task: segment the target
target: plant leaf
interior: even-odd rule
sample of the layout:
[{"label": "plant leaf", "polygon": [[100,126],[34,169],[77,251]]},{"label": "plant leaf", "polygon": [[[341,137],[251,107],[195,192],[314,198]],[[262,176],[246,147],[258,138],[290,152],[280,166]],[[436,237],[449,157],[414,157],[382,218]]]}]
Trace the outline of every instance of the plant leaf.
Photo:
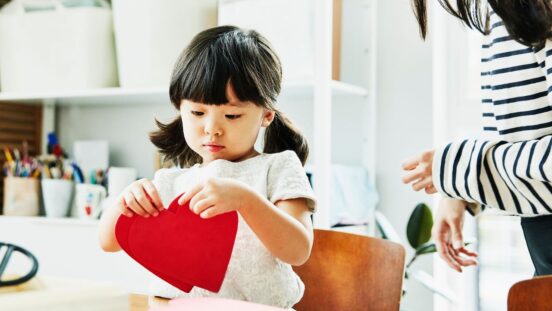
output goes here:
[{"label": "plant leaf", "polygon": [[434,242],[427,242],[423,244],[416,248],[416,256],[425,254],[432,253],[436,252],[436,247]]},{"label": "plant leaf", "polygon": [[429,241],[431,237],[431,229],[433,225],[433,219],[431,209],[424,203],[419,203],[414,209],[409,219],[407,226],[407,236],[409,243],[412,247],[416,249],[421,245]]}]

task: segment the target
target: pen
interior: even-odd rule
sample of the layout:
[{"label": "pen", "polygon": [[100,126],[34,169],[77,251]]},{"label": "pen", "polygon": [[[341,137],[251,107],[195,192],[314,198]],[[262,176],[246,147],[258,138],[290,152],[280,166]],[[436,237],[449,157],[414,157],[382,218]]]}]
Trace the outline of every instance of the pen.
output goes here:
[{"label": "pen", "polygon": [[33,178],[38,178],[40,175],[40,171],[39,169],[35,169],[32,175]]},{"label": "pen", "polygon": [[22,158],[20,158],[20,153],[18,149],[16,148],[14,148],[13,151],[15,160],[18,161]]},{"label": "pen", "polygon": [[22,145],[23,153],[23,161],[26,162],[31,162],[29,161],[28,152],[28,143],[27,141],[23,141]]},{"label": "pen", "polygon": [[77,183],[83,183],[84,181],[84,177],[81,170],[74,161],[73,163],[72,161],[71,165],[73,168],[73,174]]}]

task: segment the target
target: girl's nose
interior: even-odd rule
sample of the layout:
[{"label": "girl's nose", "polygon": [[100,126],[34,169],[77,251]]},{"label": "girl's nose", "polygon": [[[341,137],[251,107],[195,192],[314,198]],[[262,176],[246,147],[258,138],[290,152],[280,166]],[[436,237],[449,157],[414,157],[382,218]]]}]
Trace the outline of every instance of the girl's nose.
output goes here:
[{"label": "girl's nose", "polygon": [[216,121],[217,120],[212,119],[208,119],[205,125],[205,126],[204,130],[205,134],[212,136],[218,136],[222,135],[222,129]]}]

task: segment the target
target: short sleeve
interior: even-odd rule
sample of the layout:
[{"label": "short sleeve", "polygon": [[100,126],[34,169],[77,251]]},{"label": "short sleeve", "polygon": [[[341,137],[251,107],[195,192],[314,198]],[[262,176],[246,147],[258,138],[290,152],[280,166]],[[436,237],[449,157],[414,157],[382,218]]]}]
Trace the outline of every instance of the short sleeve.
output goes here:
[{"label": "short sleeve", "polygon": [[272,156],[268,172],[267,190],[268,198],[272,203],[283,200],[302,198],[306,199],[309,211],[314,212],[316,208],[316,199],[305,170],[295,152],[291,151],[285,151]]}]

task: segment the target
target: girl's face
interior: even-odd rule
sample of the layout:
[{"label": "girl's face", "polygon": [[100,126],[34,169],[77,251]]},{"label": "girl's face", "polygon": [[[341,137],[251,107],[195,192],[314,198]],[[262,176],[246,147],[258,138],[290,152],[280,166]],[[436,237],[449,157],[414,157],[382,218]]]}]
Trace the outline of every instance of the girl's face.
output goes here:
[{"label": "girl's face", "polygon": [[229,102],[223,105],[208,105],[185,100],[181,100],[180,111],[185,139],[190,148],[202,157],[204,165],[216,159],[223,159],[237,162],[256,155],[254,145],[261,127],[267,127],[272,121],[274,117],[274,112],[258,106],[250,102],[243,102],[238,99],[229,83],[226,90],[226,95]]}]

